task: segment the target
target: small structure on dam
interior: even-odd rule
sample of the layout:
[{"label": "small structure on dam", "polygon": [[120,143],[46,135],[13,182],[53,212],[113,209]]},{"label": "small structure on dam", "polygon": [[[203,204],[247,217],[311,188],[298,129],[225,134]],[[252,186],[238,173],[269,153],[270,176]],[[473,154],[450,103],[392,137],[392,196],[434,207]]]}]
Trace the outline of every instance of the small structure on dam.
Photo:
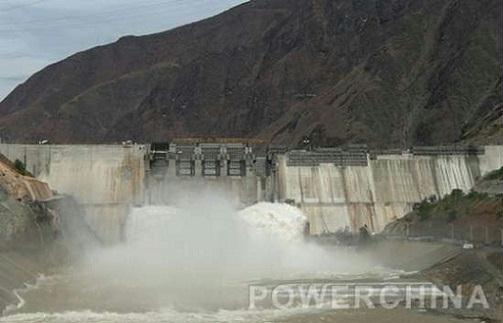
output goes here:
[{"label": "small structure on dam", "polygon": [[86,211],[86,220],[104,240],[112,242],[121,238],[121,231],[130,208],[135,205],[168,203],[174,192],[181,187],[206,187],[212,190],[219,189],[242,206],[262,201],[286,202],[297,206],[308,216],[312,235],[347,229],[356,231],[365,224],[371,231],[378,232],[388,223],[410,211],[414,204],[433,195],[443,196],[455,189],[469,191],[480,176],[503,166],[503,146],[468,147],[464,146],[414,147],[405,151],[399,150],[372,151],[363,145],[306,150],[288,150],[284,147],[233,141],[222,142],[182,141],[145,145],[34,145],[0,144],[0,152],[12,160],[19,159],[26,164],[27,170],[61,193],[73,195]]}]

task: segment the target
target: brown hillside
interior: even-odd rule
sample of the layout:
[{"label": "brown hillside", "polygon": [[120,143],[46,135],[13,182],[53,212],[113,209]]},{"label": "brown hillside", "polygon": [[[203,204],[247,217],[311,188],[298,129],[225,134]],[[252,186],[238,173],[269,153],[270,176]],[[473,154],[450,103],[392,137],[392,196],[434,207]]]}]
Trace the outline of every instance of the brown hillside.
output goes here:
[{"label": "brown hillside", "polygon": [[0,105],[0,136],[6,140],[23,142],[47,139],[57,143],[113,142],[129,139],[140,141],[158,141],[176,137],[253,137],[295,146],[307,135],[318,145],[366,142],[375,147],[437,144],[459,141],[487,143],[503,138],[501,123],[503,60],[503,3],[499,0],[257,0],[246,3],[212,18],[165,32],[141,37],[127,36],[112,44],[83,51],[44,69],[16,88]]}]

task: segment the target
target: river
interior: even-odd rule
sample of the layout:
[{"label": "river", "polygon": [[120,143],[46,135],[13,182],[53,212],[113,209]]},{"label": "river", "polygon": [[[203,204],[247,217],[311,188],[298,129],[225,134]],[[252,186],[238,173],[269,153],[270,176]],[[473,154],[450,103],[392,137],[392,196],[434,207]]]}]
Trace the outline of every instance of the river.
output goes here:
[{"label": "river", "polygon": [[125,227],[126,241],[120,245],[90,251],[71,267],[62,268],[48,276],[41,276],[36,283],[16,292],[20,302],[9,307],[0,322],[36,322],[59,323],[82,322],[108,323],[191,322],[357,322],[462,322],[453,318],[432,315],[422,311],[397,308],[392,310],[376,309],[335,310],[312,307],[277,308],[265,306],[249,310],[249,285],[275,285],[294,282],[309,283],[314,281],[375,283],[388,281],[398,282],[401,271],[379,266],[348,248],[324,248],[304,241],[303,234],[305,220],[298,210],[290,206],[262,203],[240,212],[223,198],[213,196],[201,199],[196,203],[188,201],[172,206],[155,205],[132,209]]}]

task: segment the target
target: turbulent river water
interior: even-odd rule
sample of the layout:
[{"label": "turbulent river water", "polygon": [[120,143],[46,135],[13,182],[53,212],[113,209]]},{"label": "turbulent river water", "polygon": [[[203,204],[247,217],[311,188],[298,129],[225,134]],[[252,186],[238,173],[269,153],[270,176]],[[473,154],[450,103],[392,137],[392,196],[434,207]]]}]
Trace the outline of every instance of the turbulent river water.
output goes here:
[{"label": "turbulent river water", "polygon": [[305,242],[302,236],[305,220],[296,208],[284,205],[262,203],[238,212],[231,204],[217,196],[206,199],[169,206],[148,206],[134,209],[128,218],[125,230],[126,241],[122,245],[89,252],[81,261],[50,276],[41,276],[36,283],[16,292],[20,302],[8,308],[0,322],[40,322],[57,323],[80,322],[116,323],[165,322],[369,322],[443,322],[456,320],[402,309],[388,310],[377,309],[343,310],[327,310],[310,307],[277,309],[267,307],[249,310],[249,286],[255,284],[277,284],[287,282],[309,282],[314,280],[345,281],[365,280],[380,281],[396,278],[399,272],[377,266],[349,249],[325,248]]}]

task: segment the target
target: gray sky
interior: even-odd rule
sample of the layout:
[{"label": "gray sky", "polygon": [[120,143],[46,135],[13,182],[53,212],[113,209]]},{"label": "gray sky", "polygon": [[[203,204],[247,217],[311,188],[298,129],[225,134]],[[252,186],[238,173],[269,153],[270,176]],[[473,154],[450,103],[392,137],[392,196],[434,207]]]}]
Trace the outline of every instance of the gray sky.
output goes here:
[{"label": "gray sky", "polygon": [[125,35],[142,35],[162,31],[214,15],[240,3],[247,2],[243,0],[103,0],[0,0],[0,102],[18,84],[23,82],[32,74],[49,64],[60,60],[76,52],[98,45],[112,42]]}]

